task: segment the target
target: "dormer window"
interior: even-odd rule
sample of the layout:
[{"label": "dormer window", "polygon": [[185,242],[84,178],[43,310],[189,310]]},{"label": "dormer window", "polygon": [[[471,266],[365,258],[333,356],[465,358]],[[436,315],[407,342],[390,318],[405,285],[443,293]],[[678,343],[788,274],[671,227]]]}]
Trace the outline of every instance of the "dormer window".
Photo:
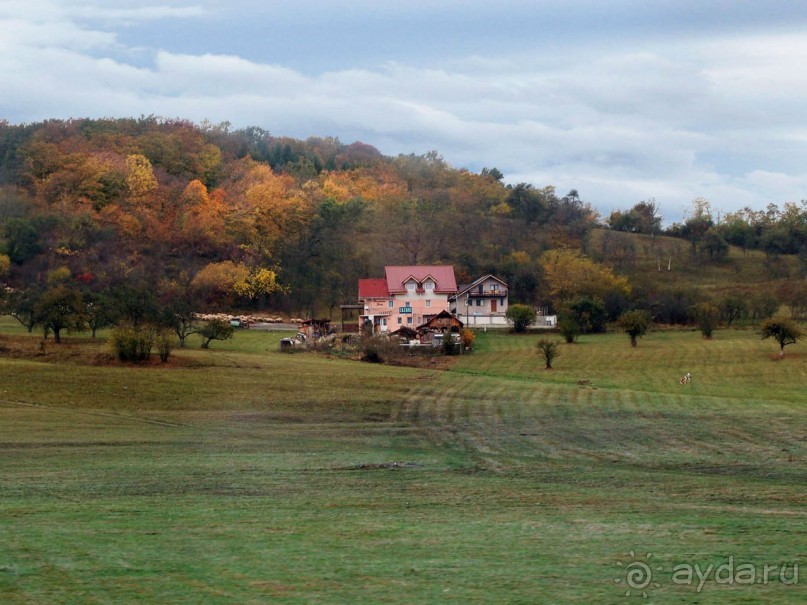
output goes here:
[{"label": "dormer window", "polygon": [[413,291],[417,288],[417,283],[413,280],[408,280],[405,285],[407,290],[409,291]]},{"label": "dormer window", "polygon": [[433,281],[430,280],[426,280],[423,285],[426,290],[433,290],[435,285]]}]

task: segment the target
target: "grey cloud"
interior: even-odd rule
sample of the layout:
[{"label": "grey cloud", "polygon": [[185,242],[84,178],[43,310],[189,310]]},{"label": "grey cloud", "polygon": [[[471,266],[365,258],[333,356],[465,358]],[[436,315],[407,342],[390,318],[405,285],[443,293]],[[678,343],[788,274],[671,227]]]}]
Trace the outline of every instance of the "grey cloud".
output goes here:
[{"label": "grey cloud", "polygon": [[[807,92],[807,73],[799,65],[807,49],[804,32],[737,34],[598,46],[592,41],[500,54],[478,50],[461,58],[440,56],[423,65],[413,61],[388,61],[379,65],[303,72],[276,61],[250,59],[236,52],[175,52],[159,47],[149,49],[149,60],[134,66],[126,57],[130,52],[144,57],[142,49],[121,43],[118,30],[97,25],[176,16],[204,22],[225,5],[202,2],[138,8],[135,3],[119,4],[91,19],[85,13],[94,5],[51,2],[53,19],[21,9],[10,16],[1,3],[0,14],[16,20],[0,21],[0,47],[4,55],[0,75],[6,89],[0,101],[0,114],[15,122],[56,117],[105,116],[152,114],[262,126],[275,133],[299,137],[332,136],[374,144],[389,155],[437,150],[453,165],[475,169],[497,166],[510,182],[527,181],[539,186],[554,184],[562,192],[573,187],[604,212],[655,196],[669,220],[680,220],[680,209],[699,195],[726,209],[802,199],[807,182],[804,160],[807,138],[801,102]],[[318,42],[311,52],[329,52],[346,33],[336,31],[335,36]],[[369,16],[380,19],[384,11],[403,11],[382,3]],[[477,16],[486,10],[481,3],[472,3]],[[515,2],[512,10],[526,10],[527,3]],[[278,12],[291,10],[287,5],[273,4]],[[427,12],[424,2],[411,10]],[[594,5],[576,2],[577,10]]]}]

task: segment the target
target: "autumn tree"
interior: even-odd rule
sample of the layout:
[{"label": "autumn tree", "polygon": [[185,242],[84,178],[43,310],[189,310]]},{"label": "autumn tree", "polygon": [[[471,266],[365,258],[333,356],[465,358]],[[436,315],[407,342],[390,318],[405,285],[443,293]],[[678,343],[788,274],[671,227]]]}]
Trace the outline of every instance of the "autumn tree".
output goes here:
[{"label": "autumn tree", "polygon": [[11,266],[11,261],[8,255],[4,254],[0,254],[0,280],[4,279],[8,276]]},{"label": "autumn tree", "polygon": [[237,298],[253,299],[284,290],[283,286],[279,283],[276,270],[265,267],[257,267],[250,269],[246,264],[229,261],[208,264],[195,275],[191,281],[190,286],[194,294],[209,304],[232,305]]},{"label": "autumn tree", "polygon": [[245,193],[246,206],[240,219],[246,241],[243,245],[244,249],[249,252],[256,263],[276,264],[280,246],[301,236],[312,216],[312,204],[291,176],[274,174],[268,166],[257,165],[250,169],[247,178],[248,184]]},{"label": "autumn tree", "polygon": [[237,291],[246,289],[250,271],[246,265],[227,260],[208,264],[195,274],[191,282],[191,286],[195,295],[210,305],[218,304],[223,306],[232,305],[237,297]]},{"label": "autumn tree", "polygon": [[139,154],[133,154],[126,157],[126,173],[125,180],[129,196],[133,201],[138,202],[142,201],[152,191],[158,187],[158,183],[153,171],[152,164],[146,156]]},{"label": "autumn tree", "polygon": [[226,240],[226,220],[227,216],[226,195],[223,190],[219,189],[209,192],[206,186],[199,180],[194,180],[187,185],[180,197],[179,211],[176,220],[177,238],[198,254],[210,254]]},{"label": "autumn tree", "polygon": [[548,293],[556,303],[561,304],[577,298],[586,297],[603,300],[612,293],[630,294],[631,289],[627,278],[617,275],[608,267],[595,262],[578,250],[564,248],[546,251],[539,259]]}]

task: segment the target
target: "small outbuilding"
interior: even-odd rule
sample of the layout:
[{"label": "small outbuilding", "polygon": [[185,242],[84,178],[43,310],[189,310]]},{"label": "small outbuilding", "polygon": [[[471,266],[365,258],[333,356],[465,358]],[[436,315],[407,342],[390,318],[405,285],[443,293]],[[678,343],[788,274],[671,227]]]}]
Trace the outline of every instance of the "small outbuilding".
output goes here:
[{"label": "small outbuilding", "polygon": [[316,340],[331,334],[331,319],[311,319],[301,322],[299,331],[311,340]]},{"label": "small outbuilding", "polygon": [[432,333],[440,332],[441,333],[448,331],[457,332],[461,330],[464,326],[463,322],[447,310],[443,310],[425,323],[417,327],[418,333],[422,334],[431,332]]}]

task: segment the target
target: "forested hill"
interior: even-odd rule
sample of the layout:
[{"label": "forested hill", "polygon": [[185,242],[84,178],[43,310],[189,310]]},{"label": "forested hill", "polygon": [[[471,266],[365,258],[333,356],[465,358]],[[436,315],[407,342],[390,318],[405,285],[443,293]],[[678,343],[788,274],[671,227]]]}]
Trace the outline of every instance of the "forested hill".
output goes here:
[{"label": "forested hill", "polygon": [[[345,144],[334,138],[294,139],[274,136],[258,128],[231,130],[228,126],[149,118],[54,121],[24,125],[0,124],[0,277],[12,291],[45,291],[55,283],[67,283],[95,296],[176,298],[178,292],[187,293],[198,307],[265,306],[290,313],[327,314],[340,304],[355,301],[358,278],[381,275],[385,264],[453,264],[460,284],[484,273],[495,273],[510,283],[512,300],[553,306],[563,302],[548,280],[547,251],[558,250],[579,260],[578,250],[603,263],[602,269],[644,274],[647,262],[635,271],[637,257],[659,267],[667,252],[655,245],[662,220],[651,200],[602,219],[574,190],[562,196],[550,186],[504,185],[495,167],[476,174],[450,166],[436,153],[387,157],[364,143]],[[807,205],[742,212],[715,226],[707,205],[702,204],[690,220],[669,230],[686,245],[683,262],[696,267],[733,263],[728,244],[762,250],[763,261],[785,269],[773,278],[786,280],[797,276],[807,263]],[[651,303],[660,284],[600,293],[620,308]],[[636,234],[644,234],[652,243],[650,251],[636,255]],[[603,242],[602,229],[612,234]]]}]

